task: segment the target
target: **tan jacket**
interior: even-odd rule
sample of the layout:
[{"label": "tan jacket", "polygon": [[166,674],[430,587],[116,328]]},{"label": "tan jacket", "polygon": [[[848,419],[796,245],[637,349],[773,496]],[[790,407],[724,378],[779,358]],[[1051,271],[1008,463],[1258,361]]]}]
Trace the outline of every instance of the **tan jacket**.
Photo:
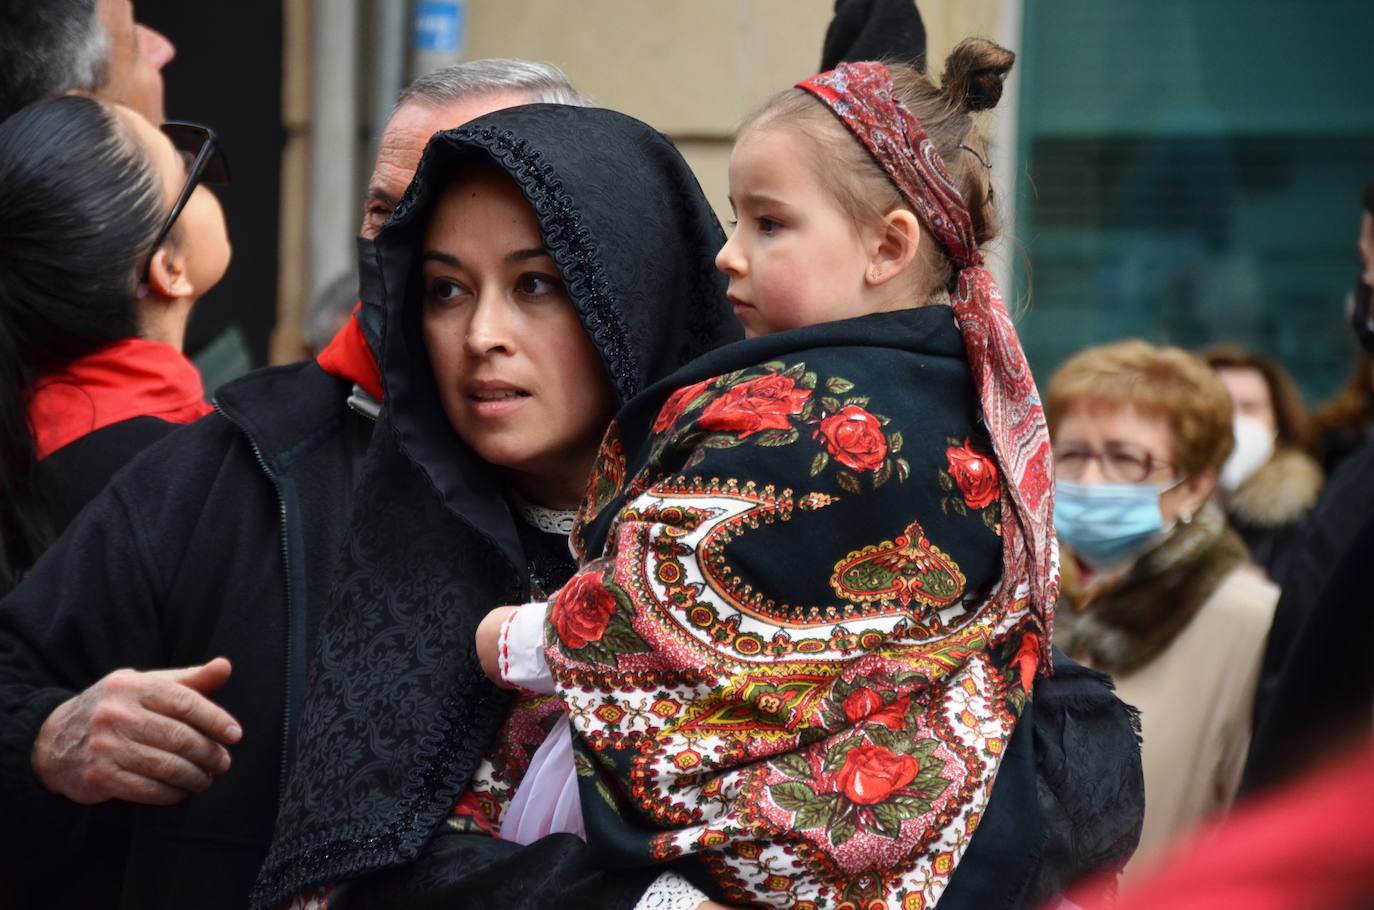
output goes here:
[{"label": "tan jacket", "polygon": [[1137,876],[1177,835],[1230,804],[1238,787],[1251,731],[1252,704],[1266,640],[1280,591],[1253,565],[1235,567],[1173,641],[1146,665],[1116,679],[1118,696],[1141,711],[1146,803],[1144,829],[1137,853],[1126,869],[1127,879]]}]

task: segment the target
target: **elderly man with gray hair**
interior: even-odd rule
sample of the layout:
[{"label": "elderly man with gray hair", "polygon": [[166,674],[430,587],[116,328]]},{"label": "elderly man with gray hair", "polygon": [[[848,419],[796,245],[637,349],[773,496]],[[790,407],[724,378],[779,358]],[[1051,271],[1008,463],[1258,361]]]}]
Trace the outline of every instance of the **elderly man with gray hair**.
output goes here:
[{"label": "elderly man with gray hair", "polygon": [[[84,879],[90,906],[243,908],[272,835],[280,795],[292,762],[312,636],[328,597],[379,395],[376,361],[366,339],[378,327],[365,303],[318,360],[262,370],[221,388],[214,413],[149,449],[94,501],[0,606],[0,789],[9,871],[39,871],[39,891],[17,892],[15,882],[0,882],[0,904],[51,905],[55,876]],[[395,207],[431,134],[504,106],[541,101],[586,104],[555,68],[536,63],[491,60],[461,64],[420,79],[403,94],[386,130],[372,177],[360,244],[365,248]],[[376,300],[365,265],[361,299]],[[79,861],[82,876],[64,872]]]},{"label": "elderly man with gray hair", "polygon": [[[428,138],[442,129],[450,128],[494,110],[526,103],[548,103],[587,106],[590,102],[570,85],[558,69],[545,63],[514,59],[482,59],[448,67],[417,78],[400,94],[380,139],[376,161],[365,193],[361,239],[372,240],[392,213],[416,169]],[[312,355],[319,353],[348,319],[357,301],[358,276],[356,271],[329,282],[309,303],[303,327],[304,340]]]},{"label": "elderly man with gray hair", "polygon": [[165,36],[135,21],[132,0],[0,0],[0,120],[32,102],[78,91],[133,108],[152,123],[159,126],[164,120],[163,82],[160,71],[175,56],[175,48]]}]

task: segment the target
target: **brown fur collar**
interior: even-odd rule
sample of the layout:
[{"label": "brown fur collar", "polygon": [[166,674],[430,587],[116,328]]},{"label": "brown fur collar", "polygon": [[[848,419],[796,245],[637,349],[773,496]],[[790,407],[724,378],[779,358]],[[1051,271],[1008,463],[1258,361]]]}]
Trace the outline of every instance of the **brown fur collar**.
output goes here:
[{"label": "brown fur collar", "polygon": [[1177,636],[1235,567],[1249,559],[1244,546],[1216,506],[1208,504],[1190,523],[1177,525],[1161,543],[1145,553],[1124,570],[1083,583],[1071,557],[1064,559],[1061,606],[1056,614],[1055,642],[1067,653],[1113,675],[1129,673],[1149,662]]},{"label": "brown fur collar", "polygon": [[1227,503],[1227,513],[1237,525],[1254,528],[1273,529],[1301,522],[1315,505],[1323,485],[1324,478],[1320,466],[1306,454],[1292,449],[1280,449],[1236,490]]}]

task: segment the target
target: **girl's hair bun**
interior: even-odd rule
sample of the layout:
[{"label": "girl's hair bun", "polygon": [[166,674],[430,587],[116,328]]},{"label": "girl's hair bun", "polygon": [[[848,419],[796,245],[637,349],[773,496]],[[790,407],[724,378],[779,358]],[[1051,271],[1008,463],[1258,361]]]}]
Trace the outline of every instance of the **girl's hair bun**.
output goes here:
[{"label": "girl's hair bun", "polygon": [[961,42],[948,56],[942,82],[942,90],[952,105],[969,113],[994,108],[1002,96],[1004,79],[1015,61],[1015,53],[989,40],[981,38],[968,38]]}]

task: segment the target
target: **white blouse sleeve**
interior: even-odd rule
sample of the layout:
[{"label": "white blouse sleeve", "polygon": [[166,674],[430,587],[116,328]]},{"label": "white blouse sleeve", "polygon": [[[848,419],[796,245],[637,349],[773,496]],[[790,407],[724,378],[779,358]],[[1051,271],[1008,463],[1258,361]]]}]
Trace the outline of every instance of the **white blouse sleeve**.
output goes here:
[{"label": "white blouse sleeve", "polygon": [[544,621],[548,608],[547,603],[529,603],[517,609],[503,622],[499,639],[499,669],[504,680],[529,691],[546,694],[555,692],[553,679],[544,655],[543,642]]},{"label": "white blouse sleeve", "polygon": [[708,895],[698,889],[677,872],[669,870],[662,873],[654,880],[636,905],[634,910],[695,910],[701,903],[710,899]]}]

